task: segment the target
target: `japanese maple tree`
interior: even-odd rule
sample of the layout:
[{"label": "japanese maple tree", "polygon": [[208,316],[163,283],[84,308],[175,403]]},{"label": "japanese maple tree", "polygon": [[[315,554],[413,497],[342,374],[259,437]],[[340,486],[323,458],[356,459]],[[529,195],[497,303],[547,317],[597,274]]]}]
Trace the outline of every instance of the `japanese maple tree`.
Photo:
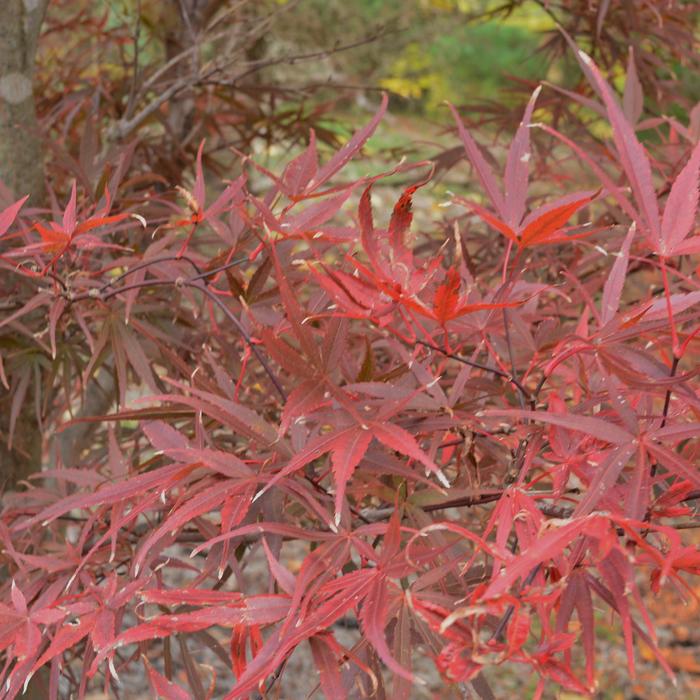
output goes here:
[{"label": "japanese maple tree", "polygon": [[[434,183],[431,162],[407,163],[359,177],[348,174],[388,108],[385,96],[375,116],[330,157],[320,157],[313,130],[304,150],[275,172],[245,156],[233,179],[206,176],[207,140],[200,140],[192,181],[167,194],[143,185],[143,176],[132,172],[134,149],[118,149],[88,183],[73,183],[48,214],[17,200],[0,212],[0,266],[6,300],[0,320],[0,380],[11,399],[4,429],[10,446],[20,414],[30,405],[42,431],[45,465],[21,490],[3,493],[0,533],[5,580],[0,601],[1,698],[17,698],[39,669],[49,668],[47,698],[83,697],[91,687],[119,696],[121,674],[141,672],[157,698],[274,697],[292,652],[307,647],[319,674],[316,690],[326,698],[412,696],[427,655],[444,680],[443,697],[494,697],[489,681],[503,664],[515,664],[534,679],[535,698],[556,687],[588,695],[596,689],[597,608],[615,617],[633,675],[636,643],[643,642],[670,675],[643,595],[669,586],[690,597],[700,555],[693,543],[694,501],[700,498],[699,259],[697,220],[700,162],[699,131],[668,117],[644,124],[655,137],[641,140],[631,99],[621,100],[592,59],[571,45],[595,96],[582,107],[603,118],[609,135],[604,159],[551,122],[539,86],[532,94],[500,168],[452,108],[474,187],[451,196],[441,222],[413,221],[414,200]],[[376,205],[372,195],[398,174],[404,184],[390,212]],[[68,459],[55,447],[62,434],[80,427],[90,436]],[[563,164],[542,173],[532,138],[545,138]],[[192,644],[218,657],[227,673],[216,675]],[[360,628],[355,644],[345,645],[336,634],[340,625]],[[106,396],[102,413],[80,410],[95,393]]]}]

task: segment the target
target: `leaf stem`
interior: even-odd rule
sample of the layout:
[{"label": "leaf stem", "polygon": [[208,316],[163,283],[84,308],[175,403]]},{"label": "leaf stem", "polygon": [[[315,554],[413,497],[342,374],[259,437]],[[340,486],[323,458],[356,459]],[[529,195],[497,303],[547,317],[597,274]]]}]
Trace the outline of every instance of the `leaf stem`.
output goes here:
[{"label": "leaf stem", "polygon": [[[510,604],[505,613],[500,620],[491,638],[492,640],[501,641],[506,628],[515,610],[515,605]],[[541,563],[535,566],[530,572],[524,581],[520,589],[520,594],[528,586],[532,583],[539,572],[541,568]]]},{"label": "leaf stem", "polygon": [[[665,397],[660,428],[664,427],[666,423],[670,406],[672,392],[672,388],[668,388],[666,392]],[[681,358],[674,353],[671,367],[669,375],[669,378],[673,378],[675,375]],[[651,467],[650,474],[652,478],[656,475],[658,464],[655,460]]]}]

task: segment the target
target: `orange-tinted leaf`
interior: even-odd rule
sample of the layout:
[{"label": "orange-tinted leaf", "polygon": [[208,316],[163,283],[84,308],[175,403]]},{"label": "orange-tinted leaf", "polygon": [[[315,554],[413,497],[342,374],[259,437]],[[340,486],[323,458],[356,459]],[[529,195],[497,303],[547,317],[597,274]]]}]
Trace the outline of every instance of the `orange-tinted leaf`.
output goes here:
[{"label": "orange-tinted leaf", "polygon": [[458,270],[453,267],[448,270],[445,282],[437,287],[433,307],[436,319],[441,325],[445,325],[447,321],[453,318],[459,302],[459,291],[461,282]]},{"label": "orange-tinted leaf", "polygon": [[549,209],[525,226],[520,237],[520,243],[521,247],[545,242],[560,231],[563,226],[577,211],[590,202],[597,196],[597,192],[587,194],[571,202],[567,202],[558,206],[551,204]]},{"label": "orange-tinted leaf", "polygon": [[47,228],[40,223],[36,223],[35,227],[42,239],[41,247],[45,252],[56,253],[66,248],[70,242],[70,236],[60,229]]},{"label": "orange-tinted leaf", "polygon": [[461,197],[457,197],[455,200],[464,205],[476,214],[487,223],[505,236],[514,243],[518,244],[518,237],[514,230],[501,220],[482,207],[472,202]]},{"label": "orange-tinted leaf", "polygon": [[75,235],[81,234],[104,225],[120,222],[130,217],[128,214],[119,214],[110,216],[89,218],[85,221],[78,224],[75,229]]}]

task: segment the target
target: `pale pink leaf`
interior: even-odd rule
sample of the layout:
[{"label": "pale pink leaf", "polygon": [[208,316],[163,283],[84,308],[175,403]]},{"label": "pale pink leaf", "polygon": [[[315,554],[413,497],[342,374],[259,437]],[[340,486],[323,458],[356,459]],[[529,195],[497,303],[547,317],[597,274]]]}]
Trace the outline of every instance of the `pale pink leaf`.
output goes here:
[{"label": "pale pink leaf", "polygon": [[199,606],[212,605],[230,605],[243,604],[244,596],[240,592],[190,588],[176,589],[147,589],[140,592],[139,596],[145,601],[164,606],[185,605],[195,605]]},{"label": "pale pink leaf", "polygon": [[613,197],[621,208],[632,220],[636,222],[639,228],[643,229],[643,222],[638,213],[631,203],[623,193],[622,190],[614,181],[596,162],[591,156],[574,141],[546,124],[538,124],[539,128],[560,140],[572,149],[580,159],[588,165],[605,188],[605,192]]},{"label": "pale pink leaf", "polygon": [[158,450],[166,453],[170,450],[175,449],[184,449],[190,446],[189,440],[181,433],[165,422],[156,420],[145,423],[142,427],[143,432],[148,438],[152,445]]},{"label": "pale pink leaf", "polygon": [[635,234],[636,228],[632,223],[624,240],[620,251],[616,258],[604,287],[601,305],[601,321],[603,325],[606,324],[614,318],[619,308],[621,296],[624,285],[629,260],[630,248]]},{"label": "pale pink leaf", "polygon": [[623,98],[623,111],[629,122],[633,126],[638,122],[643,110],[644,102],[642,87],[638,77],[634,55],[634,50],[630,46],[627,68],[627,73]]},{"label": "pale pink leaf", "polygon": [[654,442],[650,441],[645,444],[647,449],[666,470],[678,477],[689,481],[695,489],[700,488],[700,469],[698,469],[698,465],[690,462],[680,455],[671,450],[666,447]]},{"label": "pale pink leaf", "polygon": [[402,666],[392,655],[386,640],[385,631],[387,613],[390,602],[387,587],[395,585],[383,578],[379,578],[373,584],[362,607],[360,619],[365,637],[375,649],[379,657],[390,670],[397,675],[413,682],[418,680],[410,670]]},{"label": "pale pink leaf", "polygon": [[44,522],[49,522],[59,516],[75,508],[87,509],[93,506],[118,502],[143,494],[148,490],[154,488],[167,489],[176,480],[180,481],[182,470],[181,465],[171,465],[133,476],[124,482],[107,485],[93,493],[79,493],[60,500],[45,508],[36,515],[24,521],[15,528],[19,530],[23,530]]},{"label": "pale pink leaf", "polygon": [[589,534],[594,521],[589,518],[581,518],[563,523],[560,527],[553,527],[538,537],[531,546],[527,548],[509,562],[497,577],[493,578],[483,595],[484,598],[495,597],[508,591],[513,584],[520,578],[524,578],[538,565],[555,557],[560,554],[580,535],[585,532]]},{"label": "pale pink leaf", "polygon": [[35,671],[46,663],[58,656],[68,649],[72,649],[76,647],[81,640],[89,634],[93,627],[95,618],[95,613],[90,613],[80,618],[75,624],[62,626],[51,640],[48,648],[35,663],[33,670]]},{"label": "pale pink leaf", "polygon": [[459,133],[465,149],[467,156],[475,171],[484,189],[491,201],[499,216],[503,219],[507,219],[507,212],[503,195],[498,185],[492,170],[485,159],[476,143],[471,135],[465,127],[460,116],[454,106],[450,105],[450,108],[457,124]]},{"label": "pale pink leaf", "polygon": [[18,213],[23,205],[29,197],[29,194],[5,209],[0,214],[0,237],[7,231],[14,221]]},{"label": "pale pink leaf", "polygon": [[319,634],[309,639],[313,658],[320,677],[321,689],[327,700],[344,700],[347,696],[347,690],[343,685],[340,670],[341,661],[336,658],[332,648],[326,641],[326,635]]},{"label": "pale pink leaf", "polygon": [[20,588],[17,585],[15,580],[13,578],[11,585],[11,600],[16,611],[21,615],[27,615],[27,604],[26,599]]},{"label": "pale pink leaf", "polygon": [[202,140],[199,146],[196,159],[196,172],[195,181],[192,194],[201,211],[204,211],[205,205],[205,186],[202,162],[202,157],[205,140]]},{"label": "pale pink leaf", "polygon": [[700,141],[695,145],[689,160],[677,177],[672,187],[665,205],[661,227],[661,235],[662,239],[661,252],[667,254],[673,254],[679,243],[685,239],[692,230],[695,223],[698,204],[700,180]]},{"label": "pale pink leaf", "polygon": [[315,132],[311,128],[309,139],[309,145],[304,152],[291,161],[286,167],[282,176],[282,180],[285,189],[285,193],[292,196],[296,196],[300,195],[317,172],[318,168],[316,142]]},{"label": "pale pink leaf", "polygon": [[143,400],[169,401],[173,403],[187,405],[216,419],[224,425],[234,428],[250,439],[273,445],[277,440],[277,433],[273,426],[250,408],[217,395],[194,388],[188,390],[193,396],[186,396],[179,393],[154,395]]},{"label": "pale pink leaf", "polygon": [[50,305],[48,318],[49,322],[49,336],[52,358],[55,359],[57,354],[56,345],[56,336],[57,324],[65,309],[68,302],[63,298],[59,297]]},{"label": "pale pink leaf", "polygon": [[262,490],[257,493],[254,500],[256,500],[276,484],[282,479],[300,469],[310,462],[336,448],[337,443],[346,433],[355,431],[355,427],[352,427],[319,436],[309,441],[303,449],[295,454],[293,458],[278,472],[270,479],[266,483]]},{"label": "pale pink leaf", "polygon": [[125,324],[119,323],[116,326],[116,330],[121,339],[121,343],[130,364],[132,366],[140,380],[149,387],[152,391],[157,392],[158,388],[151,368],[151,364],[141,344],[133,332]]},{"label": "pale pink leaf", "polygon": [[335,216],[345,202],[353,192],[355,186],[349,186],[340,193],[334,196],[316,202],[308,206],[301,212],[295,216],[285,218],[280,226],[281,232],[287,235],[296,233],[311,234],[319,227],[330,219]]},{"label": "pale pink leaf", "polygon": [[595,475],[589,486],[576,508],[574,514],[577,517],[588,515],[597,507],[601,500],[608,496],[618,480],[620,475],[630,459],[638,449],[637,444],[627,444],[611,451],[603,462],[596,466]]},{"label": "pale pink leaf", "polygon": [[504,177],[505,195],[505,220],[511,228],[517,228],[522,220],[525,212],[528,183],[529,164],[531,156],[530,137],[530,124],[536,100],[541,91],[541,86],[537,86],[528,103],[521,122],[512,142],[508,153]]},{"label": "pale pink leaf", "polygon": [[284,618],[289,610],[289,597],[285,595],[259,595],[246,598],[241,604],[203,608],[198,610],[168,615],[160,615],[127,630],[117,637],[113,646],[118,647],[147,640],[166,637],[173,634],[194,632],[216,626],[231,627],[243,624],[250,625],[271,624]]},{"label": "pale pink leaf", "polygon": [[600,38],[605,21],[609,8],[610,4],[610,0],[601,0],[598,9],[596,20],[596,37]]},{"label": "pale pink leaf", "polygon": [[24,403],[29,386],[29,382],[31,377],[31,367],[27,365],[21,368],[17,375],[19,378],[13,393],[10,408],[8,442],[8,448],[12,449],[14,434],[17,420],[20,414],[20,411]]},{"label": "pale pink leaf", "polygon": [[76,182],[74,180],[69,201],[65,209],[63,216],[63,232],[69,236],[73,235],[77,222],[76,216],[77,194]]},{"label": "pale pink leaf", "polygon": [[665,319],[668,314],[668,308],[667,304],[670,303],[674,315],[679,314],[697,304],[700,303],[700,290],[691,292],[671,294],[668,301],[664,298],[659,298],[647,307],[644,317],[645,321]]},{"label": "pale pink leaf", "polygon": [[[242,190],[245,183],[245,175],[243,175],[226,187],[226,188],[205,212],[204,217],[211,224],[215,223],[211,220],[222,214],[233,200],[238,198],[242,198]],[[219,233],[219,229],[214,226],[215,230]]]},{"label": "pale pink leaf", "polygon": [[422,463],[427,470],[435,474],[444,487],[450,485],[439,466],[421,449],[413,436],[404,429],[395,424],[385,422],[381,423],[377,422],[373,422],[370,427],[373,435],[375,437],[386,446]]},{"label": "pale pink leaf", "polygon": [[283,591],[289,595],[293,595],[296,583],[295,578],[291,572],[283,566],[280,563],[274,556],[267,543],[267,539],[263,537],[262,542],[270,571],[275,580]]},{"label": "pale pink leaf", "polygon": [[300,383],[289,395],[282,412],[280,427],[280,434],[284,434],[289,428],[293,421],[309,414],[324,404],[327,400],[324,395],[325,391],[323,385],[313,380],[308,380]]},{"label": "pale pink leaf", "polygon": [[177,534],[187,523],[200,516],[220,508],[221,504],[229,495],[243,492],[242,486],[234,480],[224,486],[216,484],[192,496],[173,512],[169,513],[158,527],[151,529],[148,535],[142,539],[137,554],[130,559],[136,573],[138,573],[143,567],[148,558],[156,556],[162,548],[162,543],[169,543],[173,533]]},{"label": "pale pink leaf", "polygon": [[658,244],[660,237],[659,213],[657,199],[652,177],[651,165],[644,149],[622,111],[615,95],[590,57],[578,49],[577,57],[589,80],[598,92],[606,107],[613,130],[613,136],[621,163],[630,183],[638,206],[643,213],[647,229],[654,243]]},{"label": "pale pink leaf", "polygon": [[354,155],[356,155],[373,133],[383,117],[388,105],[388,98],[387,93],[383,94],[381,103],[377,112],[369,123],[364,127],[356,132],[352,137],[317,173],[309,184],[307,190],[310,191],[317,189],[345,166]]}]

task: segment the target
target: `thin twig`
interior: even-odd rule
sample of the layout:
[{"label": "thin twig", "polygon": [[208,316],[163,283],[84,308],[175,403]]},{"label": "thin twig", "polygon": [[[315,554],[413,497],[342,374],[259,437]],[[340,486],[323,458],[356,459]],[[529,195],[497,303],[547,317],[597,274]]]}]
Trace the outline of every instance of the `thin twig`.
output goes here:
[{"label": "thin twig", "polygon": [[700,528],[700,521],[691,521],[693,522],[680,523],[673,525],[673,528],[677,530],[690,529],[695,529]]},{"label": "thin twig", "polygon": [[120,282],[128,276],[140,270],[159,263],[171,261],[183,260],[193,266],[197,273],[201,273],[201,269],[191,258],[184,256],[171,255],[155,259],[142,261],[142,262],[135,265],[113,279],[108,281],[100,287],[100,291],[104,291],[112,287],[116,284]]},{"label": "thin twig", "polygon": [[[115,279],[101,289],[94,289],[78,295],[67,296],[68,300],[72,303],[88,299],[96,299],[105,301],[115,296],[134,289],[161,286],[190,287],[200,291],[219,307],[236,328],[260,363],[283,401],[287,400],[286,393],[273,370],[251,337],[235,315],[217,295],[213,293],[204,280],[205,277],[213,275],[245,260],[244,258],[232,261],[213,270],[201,272],[191,278],[184,278],[161,280],[145,280],[122,286],[118,288],[113,288],[106,292],[102,291],[115,283]],[[122,274],[121,279],[130,273],[147,266],[143,263]],[[192,261],[182,256],[172,259],[184,259],[189,262],[199,271],[198,266]],[[148,266],[171,258],[162,258],[152,261],[148,261]]]},{"label": "thin twig", "polygon": [[335,54],[351,50],[373,42],[385,35],[388,31],[382,30],[375,34],[371,34],[359,40],[340,45],[336,45],[332,48],[320,50],[303,54],[289,55],[268,59],[262,59],[249,63],[250,68],[232,79],[229,84],[235,85],[239,81],[265,68],[281,64],[292,65],[300,62],[324,60]]},{"label": "thin twig", "polygon": [[130,115],[132,111],[137,91],[137,87],[140,71],[140,46],[139,46],[141,31],[141,13],[142,11],[141,0],[137,0],[136,19],[133,38],[134,50],[134,56],[133,73],[125,114]]},{"label": "thin twig", "polygon": [[[515,610],[515,605],[510,605],[499,622],[492,636],[492,640],[500,641],[511,618]],[[530,572],[524,581],[519,593],[521,593],[528,586],[532,583],[539,572],[541,568],[541,564],[537,564]]]},{"label": "thin twig", "polygon": [[[420,506],[422,510],[427,513],[440,511],[445,509],[463,507],[467,508],[485,505],[498,501],[507,490],[500,490],[493,493],[484,494],[477,496],[468,496],[452,499],[439,503]],[[560,519],[570,518],[573,514],[573,508],[546,503],[536,503],[537,508],[545,515]],[[395,508],[391,507],[372,509],[363,509],[360,513],[365,521],[377,522],[389,519],[393,515]],[[543,493],[543,497],[552,497],[547,493]],[[696,496],[700,499],[700,493]],[[540,495],[535,492],[535,496]]]},{"label": "thin twig", "polygon": [[[670,406],[672,388],[670,388],[666,391],[660,428],[664,427],[666,423]],[[669,378],[673,378],[675,375],[679,364],[680,358],[674,354],[671,369],[670,368]],[[656,460],[651,466],[650,474],[652,478],[656,475],[658,464]]]},{"label": "thin twig", "polygon": [[415,343],[429,348],[461,363],[481,370],[486,371],[503,378],[513,385],[522,397],[527,399],[532,404],[533,398],[525,387],[512,375],[496,367],[493,367],[479,362],[468,359],[422,340],[416,338]]},{"label": "thin twig", "polygon": [[[662,419],[661,423],[660,428],[664,427],[666,423],[670,406],[671,395],[672,393],[672,388],[669,388],[666,393],[665,398],[662,414]],[[680,358],[674,355],[669,375],[672,379],[675,375],[679,364]]]},{"label": "thin twig", "polygon": [[156,97],[134,117],[128,120],[115,123],[108,133],[108,140],[117,140],[125,138],[163,105],[181,91],[196,84],[196,80],[189,76],[184,79],[179,80],[172,85],[162,93]]},{"label": "thin twig", "polygon": [[283,401],[287,401],[287,395],[276,376],[274,372],[262,354],[259,349],[233,312],[204,284],[200,284],[190,281],[182,281],[183,285],[197,289],[202,292],[214,303],[218,306],[236,327],[264,369]]},{"label": "thin twig", "polygon": [[231,268],[244,262],[248,261],[248,257],[246,256],[241,258],[237,258],[225,264],[213,269],[202,272],[195,276],[189,279],[193,281],[206,278],[217,274]]},{"label": "thin twig", "polygon": [[[510,365],[512,379],[517,382],[517,372],[516,374],[514,355],[511,339],[510,328],[507,308],[502,308],[506,344]],[[529,394],[518,391],[518,397],[521,409],[525,411],[525,399]],[[519,382],[514,386],[520,386]]]}]

